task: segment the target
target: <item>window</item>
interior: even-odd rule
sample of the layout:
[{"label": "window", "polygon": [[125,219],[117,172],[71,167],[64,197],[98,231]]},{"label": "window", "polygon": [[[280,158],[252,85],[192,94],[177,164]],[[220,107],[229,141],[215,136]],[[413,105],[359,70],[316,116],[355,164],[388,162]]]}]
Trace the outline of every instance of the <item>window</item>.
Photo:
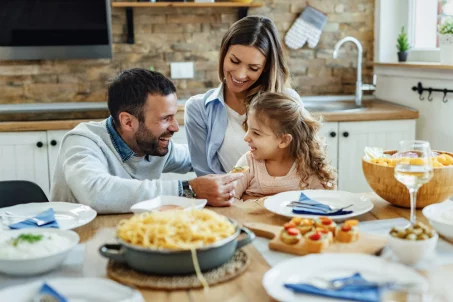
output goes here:
[{"label": "window", "polygon": [[[409,0],[409,12],[408,29],[409,41],[412,47],[412,50],[431,50],[439,48],[439,39],[437,31],[438,26],[445,18],[447,14],[451,13],[445,5],[449,0]],[[450,1],[449,5],[453,4],[453,1]]]}]

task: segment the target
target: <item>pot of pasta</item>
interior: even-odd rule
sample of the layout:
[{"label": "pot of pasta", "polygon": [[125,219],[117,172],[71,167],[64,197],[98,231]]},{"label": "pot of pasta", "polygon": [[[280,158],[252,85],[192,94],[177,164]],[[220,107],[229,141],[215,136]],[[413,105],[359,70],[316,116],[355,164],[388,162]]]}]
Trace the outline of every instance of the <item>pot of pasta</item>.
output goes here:
[{"label": "pot of pasta", "polygon": [[[117,236],[118,244],[105,244],[98,249],[103,256],[117,261],[126,263],[135,270],[146,273],[164,275],[172,275],[197,273],[215,268],[227,262],[237,250],[248,244],[255,238],[255,234],[246,228],[240,226],[233,220],[206,209],[187,211],[172,211],[143,213],[135,215],[129,219],[120,221],[117,230]],[[237,239],[241,233],[245,234],[245,238]]]}]

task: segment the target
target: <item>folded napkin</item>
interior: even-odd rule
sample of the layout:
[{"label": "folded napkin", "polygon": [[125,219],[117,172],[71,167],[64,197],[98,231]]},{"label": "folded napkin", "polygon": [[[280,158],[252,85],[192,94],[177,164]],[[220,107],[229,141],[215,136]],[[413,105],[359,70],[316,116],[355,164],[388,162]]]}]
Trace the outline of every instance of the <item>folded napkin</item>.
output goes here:
[{"label": "folded napkin", "polygon": [[38,295],[40,299],[39,301],[48,301],[63,302],[67,302],[67,299],[60,294],[46,283],[44,283],[40,289],[40,290]]},{"label": "folded napkin", "polygon": [[356,281],[361,283],[348,285],[342,288],[337,290],[333,289],[329,289],[319,288],[312,285],[306,283],[290,284],[284,284],[285,287],[294,291],[298,293],[304,293],[323,296],[341,299],[346,299],[355,301],[372,302],[380,302],[380,297],[381,289],[374,283],[368,281],[361,276],[359,272],[349,277],[335,279],[331,281]]},{"label": "folded napkin", "polygon": [[9,225],[10,230],[11,229],[36,228],[38,227],[41,228],[59,228],[59,226],[55,218],[54,209],[50,208],[35,216],[33,217],[46,222],[46,224],[39,226],[38,226],[36,222],[31,219],[28,219]]},{"label": "folded napkin", "polygon": [[[292,209],[292,212],[296,214],[318,215],[327,216],[333,216],[344,215],[352,213],[353,211],[344,210],[340,210],[333,212],[329,213],[325,213],[324,210],[330,211],[330,207],[312,199],[311,199],[302,192],[300,194],[299,201],[303,203],[304,204],[300,207],[296,207]],[[303,207],[303,205],[306,205],[310,207]]]}]

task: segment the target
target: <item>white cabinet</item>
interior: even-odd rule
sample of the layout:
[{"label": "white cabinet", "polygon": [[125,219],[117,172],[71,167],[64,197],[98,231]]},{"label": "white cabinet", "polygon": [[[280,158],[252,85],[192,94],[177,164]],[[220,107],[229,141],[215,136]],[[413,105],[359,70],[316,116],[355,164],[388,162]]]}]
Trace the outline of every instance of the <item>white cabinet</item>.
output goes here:
[{"label": "white cabinet", "polygon": [[331,165],[337,169],[338,165],[338,126],[339,122],[325,122],[327,123],[323,123],[319,133],[321,137],[324,137],[326,145],[327,145],[327,156],[329,160]]},{"label": "white cabinet", "polygon": [[327,154],[332,164],[338,170],[338,189],[353,192],[366,192],[371,190],[363,174],[361,161],[364,154],[364,147],[369,146],[381,147],[384,149],[398,149],[400,140],[408,140],[415,139],[415,120],[393,120],[391,121],[342,122],[334,123],[325,123],[320,131],[320,135],[326,137],[327,147]]},{"label": "white cabinet", "polygon": [[69,130],[51,130],[47,131],[48,153],[49,169],[49,173],[50,185],[52,182],[53,177],[56,161],[56,160],[61,144],[62,140],[64,136]]},{"label": "white cabinet", "polygon": [[28,180],[37,183],[48,196],[49,193],[49,185],[48,156],[47,151],[48,147],[47,140],[47,131],[37,131],[35,132],[26,132],[0,133],[0,180]]}]

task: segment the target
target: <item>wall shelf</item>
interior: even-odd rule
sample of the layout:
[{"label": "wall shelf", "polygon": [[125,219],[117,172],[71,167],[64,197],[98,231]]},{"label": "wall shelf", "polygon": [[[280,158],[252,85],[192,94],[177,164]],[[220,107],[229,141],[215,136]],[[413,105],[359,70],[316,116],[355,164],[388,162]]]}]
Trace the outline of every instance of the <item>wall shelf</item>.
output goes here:
[{"label": "wall shelf", "polygon": [[237,8],[244,7],[248,8],[253,7],[260,7],[264,5],[261,3],[251,3],[229,2],[217,2],[211,3],[189,2],[112,2],[112,7],[194,7],[203,8],[226,7]]},{"label": "wall shelf", "polygon": [[201,2],[112,2],[112,7],[121,8],[126,8],[127,32],[127,43],[134,44],[134,40],[133,13],[133,8],[156,8],[169,7],[192,8],[238,8],[238,19],[241,19],[247,16],[249,8],[255,8],[264,6],[262,3],[251,3],[229,2],[199,3]]}]

